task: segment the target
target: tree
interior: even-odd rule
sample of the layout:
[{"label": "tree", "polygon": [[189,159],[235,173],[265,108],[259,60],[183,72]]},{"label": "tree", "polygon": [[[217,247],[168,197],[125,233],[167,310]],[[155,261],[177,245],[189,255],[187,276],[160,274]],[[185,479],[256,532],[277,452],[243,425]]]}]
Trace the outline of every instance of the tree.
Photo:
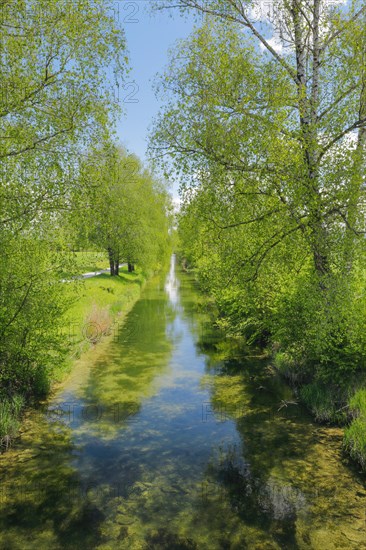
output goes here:
[{"label": "tree", "polygon": [[146,269],[156,269],[160,263],[164,263],[166,254],[169,249],[169,240],[168,235],[170,223],[169,215],[170,201],[165,187],[144,168],[138,158],[113,145],[109,144],[90,155],[83,168],[82,175],[93,181],[93,185],[85,187],[86,193],[84,201],[86,213],[86,231],[91,242],[108,252],[111,276],[118,275],[120,262],[127,262],[129,271],[133,271],[135,263]]},{"label": "tree", "polygon": [[57,233],[60,218],[64,212],[76,207],[76,199],[85,183],[79,177],[79,163],[90,144],[105,138],[110,134],[117,108],[113,95],[112,73],[117,81],[123,78],[126,66],[125,39],[110,10],[113,2],[98,0],[77,0],[70,5],[69,0],[1,0],[0,5],[1,48],[0,61],[1,90],[0,101],[0,241],[1,274],[0,331],[2,335],[0,350],[0,394],[10,396],[17,392],[24,393],[27,398],[46,389],[53,372],[53,367],[58,364],[65,346],[65,336],[61,335],[62,314],[69,303],[65,286],[60,280],[61,267],[65,267],[65,244]]},{"label": "tree", "polygon": [[[270,183],[270,195],[304,235],[312,251],[314,266],[320,276],[326,276],[331,266],[330,229],[333,224],[345,224],[352,233],[360,229],[356,219],[349,222],[363,195],[365,132],[365,32],[362,24],[366,9],[354,2],[346,15],[327,8],[324,0],[314,0],[309,4],[301,0],[279,3],[275,13],[269,20],[278,36],[279,45],[287,52],[281,55],[261,33],[250,17],[243,2],[197,2],[193,0],[177,2],[182,8],[193,8],[209,16],[207,24],[187,43],[182,45],[162,86],[176,95],[178,103],[169,106],[157,127],[157,148],[152,146],[153,154],[170,151],[181,167],[179,171],[191,174],[205,166],[207,170],[220,167],[233,176],[242,175],[254,185],[263,197]],[[261,53],[255,45],[255,38],[265,51]],[[350,147],[350,138],[357,140],[357,147]],[[272,203],[266,213],[271,216]],[[223,47],[226,39],[230,47]]]},{"label": "tree", "polygon": [[[69,0],[57,0],[51,3],[46,0],[16,0],[11,2],[3,1],[1,7],[2,56],[0,66],[1,85],[0,108],[0,153],[1,193],[0,225],[21,229],[35,218],[42,208],[43,216],[46,211],[55,210],[68,204],[68,193],[75,180],[78,161],[88,143],[98,141],[109,132],[117,104],[113,98],[113,88],[124,75],[126,63],[124,34],[117,26],[110,10],[112,2],[97,0],[75,0],[71,10]],[[115,84],[108,75],[112,71],[116,79]]]},{"label": "tree", "polygon": [[[343,10],[328,4],[324,0],[276,2],[271,13],[258,23],[254,19],[255,2],[178,0],[174,5],[204,14],[204,22],[187,41],[181,43],[159,85],[169,100],[155,127],[151,142],[152,156],[180,176],[187,205],[183,217],[196,216],[198,241],[194,246],[194,258],[206,282],[235,322],[236,327],[242,327],[249,318],[256,322],[258,330],[271,332],[274,339],[287,344],[299,364],[305,358],[331,380],[335,364],[348,352],[347,367],[351,371],[363,362],[364,351],[352,329],[352,313],[356,307],[355,278],[359,280],[359,251],[364,248],[365,138],[365,64],[366,60],[365,7],[361,2],[351,2]],[[303,293],[299,332],[290,339],[299,292]],[[339,304],[352,303],[348,311]],[[315,332],[319,321],[324,330]],[[271,28],[275,39],[268,38]],[[168,155],[172,162],[163,162]],[[158,7],[170,7],[160,2]]]}]

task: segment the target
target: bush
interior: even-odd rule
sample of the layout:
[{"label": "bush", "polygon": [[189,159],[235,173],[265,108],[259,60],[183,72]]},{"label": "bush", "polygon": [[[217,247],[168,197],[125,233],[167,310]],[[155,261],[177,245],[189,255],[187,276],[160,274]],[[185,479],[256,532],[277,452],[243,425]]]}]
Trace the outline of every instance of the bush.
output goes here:
[{"label": "bush", "polygon": [[275,352],[274,361],[274,365],[278,372],[287,379],[288,379],[291,384],[298,384],[302,377],[301,367],[301,363],[295,361],[294,354],[287,352],[281,351]]},{"label": "bush", "polygon": [[363,305],[364,301],[358,297],[363,293],[363,283],[356,280],[346,281],[339,275],[330,275],[321,285],[317,277],[310,271],[298,279],[297,284],[284,291],[278,302],[278,306],[272,327],[273,339],[279,343],[281,351],[283,350],[296,362],[301,361],[304,378],[311,379],[324,385],[330,384],[345,388],[357,372],[365,368],[366,330],[366,317]]},{"label": "bush", "polygon": [[28,400],[44,396],[47,392],[48,382],[54,370],[58,369],[66,352],[65,347],[65,339],[61,333],[62,314],[66,310],[71,299],[71,286],[60,283],[56,267],[63,262],[63,254],[53,252],[52,244],[42,240],[23,238],[19,235],[15,238],[2,236],[0,242],[0,255],[2,268],[0,276],[0,398],[21,394]]}]

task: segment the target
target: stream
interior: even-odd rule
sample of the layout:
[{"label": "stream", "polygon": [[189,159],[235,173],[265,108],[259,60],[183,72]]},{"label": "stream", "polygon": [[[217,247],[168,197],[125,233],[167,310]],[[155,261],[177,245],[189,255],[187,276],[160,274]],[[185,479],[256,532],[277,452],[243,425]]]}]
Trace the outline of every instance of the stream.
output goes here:
[{"label": "stream", "polygon": [[6,550],[113,549],[202,549],[206,550],[233,549],[317,549],[321,550],[366,549],[366,477],[342,454],[342,429],[316,425],[266,359],[236,340],[228,339],[213,327],[193,277],[180,271],[173,254],[169,273],[160,275],[151,280],[119,329],[81,357],[70,375],[43,409],[29,413],[25,420],[20,440],[6,453],[0,456],[0,548]]}]

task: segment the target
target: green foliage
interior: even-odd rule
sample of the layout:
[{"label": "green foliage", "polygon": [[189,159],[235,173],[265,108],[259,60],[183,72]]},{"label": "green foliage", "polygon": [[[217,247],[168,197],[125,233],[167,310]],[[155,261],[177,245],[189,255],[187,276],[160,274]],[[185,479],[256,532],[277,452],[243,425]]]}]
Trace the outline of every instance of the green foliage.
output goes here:
[{"label": "green foliage", "polygon": [[15,395],[11,398],[3,399],[0,402],[0,452],[9,446],[11,439],[17,434],[20,423],[20,418],[25,402],[24,398],[20,395]]},{"label": "green foliage", "polygon": [[357,391],[352,397],[349,402],[349,407],[354,416],[360,417],[362,418],[366,418],[366,389],[362,388]]},{"label": "green foliage", "polygon": [[357,391],[356,392],[349,401],[349,405],[351,413],[354,418],[350,424],[345,430],[343,443],[345,448],[353,458],[359,462],[365,470],[366,468],[366,389],[362,388]]},{"label": "green foliage", "polygon": [[319,285],[316,278],[312,277],[311,273],[299,281],[298,285],[290,292],[284,291],[278,303],[278,308],[273,320],[272,332],[274,340],[290,353],[294,361],[305,368],[305,372],[325,383],[334,383],[340,386],[346,385],[354,372],[364,368],[364,363],[366,339],[365,335],[366,321],[365,311],[361,309],[356,292],[364,291],[362,288],[354,288],[351,281],[345,282],[343,278],[329,277],[326,283],[326,291]]},{"label": "green foliage", "polygon": [[36,241],[31,238],[17,236],[16,240],[8,234],[3,233],[1,246],[2,264],[0,275],[0,393],[2,397],[19,393],[28,398],[35,394],[39,396],[44,395],[47,388],[47,381],[65,353],[65,348],[60,330],[60,319],[70,302],[69,298],[65,293],[66,287],[60,283],[56,266],[62,263],[63,254],[52,252],[49,242]]},{"label": "green foliage", "polygon": [[357,461],[361,464],[362,468],[366,469],[366,423],[364,417],[359,417],[354,420],[349,427],[345,430],[344,439],[344,446],[353,459]]},{"label": "green foliage", "polygon": [[289,380],[291,384],[298,384],[304,376],[301,363],[297,363],[294,358],[294,354],[287,351],[277,351],[274,356],[274,365],[276,369],[280,372],[282,376]]},{"label": "green foliage", "polygon": [[106,146],[89,155],[82,168],[81,178],[87,178],[93,182],[92,188],[85,186],[85,194],[84,201],[88,206],[81,220],[81,229],[92,244],[108,252],[111,264],[118,265],[121,261],[139,265],[145,270],[156,270],[166,261],[171,249],[169,233],[171,224],[170,199],[165,187],[152,173],[145,169],[138,158],[113,145]]},{"label": "green foliage", "polygon": [[[365,233],[366,119],[365,11],[361,2],[355,1],[339,9],[322,0],[306,4],[279,2],[263,36],[262,27],[251,20],[252,10],[243,10],[241,3],[211,0],[194,2],[179,0],[174,6],[203,15],[202,23],[187,40],[180,42],[171,56],[170,65],[158,84],[158,90],[164,94],[165,106],[155,125],[150,149],[162,162],[166,171],[180,175],[182,204],[178,227],[181,252],[195,269],[202,288],[215,298],[219,311],[219,324],[230,333],[244,335],[249,343],[269,344],[278,351],[275,360],[278,369],[298,384],[306,384],[300,394],[319,420],[344,419],[339,413],[365,371],[366,352]],[[280,48],[273,48],[268,39],[271,28]],[[158,155],[163,150],[171,155],[167,163],[165,155]]]},{"label": "green foliage", "polygon": [[2,137],[0,144],[0,224],[12,224],[13,230],[23,230],[35,219],[69,205],[70,193],[77,190],[78,158],[88,143],[98,142],[110,133],[113,116],[119,109],[113,98],[113,83],[107,75],[111,69],[119,81],[125,74],[125,42],[123,32],[118,27],[110,9],[113,2],[101,0],[84,0],[75,2],[70,10],[70,0],[26,0],[15,0],[1,4],[2,61],[0,67],[2,90],[0,97],[0,130]]},{"label": "green foliage", "polygon": [[302,386],[300,390],[300,396],[306,405],[314,415],[316,419],[321,422],[333,421],[336,420],[336,407],[334,401],[334,395],[329,387],[324,386],[317,383],[313,383]]},{"label": "green foliage", "polygon": [[[71,231],[65,225],[66,212],[79,208],[82,188],[89,183],[80,179],[80,160],[91,143],[99,142],[109,137],[118,107],[113,98],[113,83],[109,75],[113,73],[118,81],[124,77],[126,63],[124,34],[118,26],[111,10],[113,2],[98,0],[80,0],[70,5],[69,0],[16,0],[1,3],[1,30],[0,161],[0,399],[5,403],[21,394],[27,402],[46,394],[67,353],[68,343],[62,333],[62,318],[74,297],[74,285],[61,282],[63,274],[81,273],[69,252]],[[13,418],[14,402],[11,406],[4,405],[3,414]]]}]

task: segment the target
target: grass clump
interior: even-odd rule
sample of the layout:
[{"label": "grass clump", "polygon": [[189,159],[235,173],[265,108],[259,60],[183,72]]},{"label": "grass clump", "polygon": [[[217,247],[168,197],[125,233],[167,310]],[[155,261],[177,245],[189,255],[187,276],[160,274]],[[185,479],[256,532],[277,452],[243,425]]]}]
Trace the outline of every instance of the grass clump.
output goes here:
[{"label": "grass clump", "polygon": [[318,422],[333,422],[338,419],[337,410],[333,393],[331,389],[317,382],[313,382],[300,388],[300,396],[302,400],[315,417]]},{"label": "grass clump", "polygon": [[366,416],[366,388],[358,390],[349,401],[349,405],[352,415],[356,417],[362,416],[365,420]]},{"label": "grass clump", "polygon": [[349,405],[351,413],[354,418],[351,423],[345,431],[343,443],[345,450],[349,453],[352,458],[358,462],[365,471],[366,467],[366,388],[358,390],[349,401]]},{"label": "grass clump", "polygon": [[15,395],[11,398],[3,398],[0,402],[0,453],[8,449],[13,439],[18,432],[20,425],[20,417],[25,404],[24,398],[20,395]]},{"label": "grass clump", "polygon": [[301,378],[301,371],[297,362],[290,353],[283,351],[277,351],[274,356],[274,360],[273,362],[274,366],[279,373],[290,382],[291,385],[296,385],[300,382]]},{"label": "grass clump", "polygon": [[366,469],[366,420],[364,417],[360,417],[353,420],[349,427],[345,430],[343,442],[344,447],[351,457],[359,463],[364,470]]}]

